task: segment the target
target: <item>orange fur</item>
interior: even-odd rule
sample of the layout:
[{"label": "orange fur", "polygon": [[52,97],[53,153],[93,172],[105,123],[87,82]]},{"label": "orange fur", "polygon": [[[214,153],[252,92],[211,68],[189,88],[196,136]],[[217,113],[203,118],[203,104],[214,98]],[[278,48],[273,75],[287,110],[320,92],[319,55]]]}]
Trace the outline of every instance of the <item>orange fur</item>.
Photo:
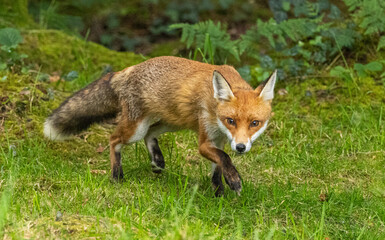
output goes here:
[{"label": "orange fur", "polygon": [[[223,123],[230,131],[232,135],[236,140],[238,142],[246,143],[248,138],[249,138],[259,130],[260,130],[264,123],[270,118],[271,108],[270,103],[265,102],[254,92],[256,91],[241,90],[234,92],[236,98],[227,103],[219,104],[217,114]],[[226,120],[226,118],[231,118],[235,121],[236,125],[230,125]],[[259,121],[259,125],[255,127],[251,127],[250,123],[255,120]]]}]

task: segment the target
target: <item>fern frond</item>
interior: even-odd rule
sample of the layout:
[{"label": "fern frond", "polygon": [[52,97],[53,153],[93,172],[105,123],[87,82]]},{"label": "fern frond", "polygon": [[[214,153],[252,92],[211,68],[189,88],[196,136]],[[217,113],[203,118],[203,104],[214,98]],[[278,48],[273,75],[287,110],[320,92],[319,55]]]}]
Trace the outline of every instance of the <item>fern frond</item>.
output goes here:
[{"label": "fern frond", "polygon": [[[182,29],[182,34],[181,41],[186,43],[187,48],[191,48],[193,45],[197,50],[197,48],[202,49],[204,54],[209,54],[209,52],[214,56],[216,63],[224,63],[228,57],[228,54],[232,55],[236,60],[240,61],[239,48],[239,40],[232,41],[229,35],[226,30],[226,26],[223,26],[219,21],[216,25],[213,21],[209,20],[210,21],[200,22],[196,24],[174,24],[170,26],[170,29]],[[207,35],[209,36],[210,42],[210,51],[206,49],[208,47],[207,40]],[[203,56],[212,61],[212,57],[208,56]]]},{"label": "fern frond", "polygon": [[370,35],[374,33],[380,33],[385,32],[385,19],[384,15],[385,11],[385,4],[383,0],[344,0],[345,4],[349,7],[349,11],[351,11],[354,17],[358,19],[357,21],[359,25],[359,27],[363,29],[365,35]]}]

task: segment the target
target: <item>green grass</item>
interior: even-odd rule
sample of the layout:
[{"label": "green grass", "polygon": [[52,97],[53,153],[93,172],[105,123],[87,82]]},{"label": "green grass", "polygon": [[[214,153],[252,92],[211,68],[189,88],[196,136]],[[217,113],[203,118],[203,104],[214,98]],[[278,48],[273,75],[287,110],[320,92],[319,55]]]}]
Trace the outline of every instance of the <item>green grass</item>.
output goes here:
[{"label": "green grass", "polygon": [[[43,138],[41,130],[44,118],[64,97],[51,101],[39,101],[26,107],[22,116],[10,110],[3,127],[0,155],[0,233],[6,238],[67,238],[92,237],[134,239],[158,238],[169,239],[379,239],[385,239],[385,176],[384,87],[376,84],[370,79],[360,82],[360,89],[352,88],[349,84],[330,80],[309,80],[302,83],[280,83],[279,87],[286,85],[289,95],[277,96],[274,102],[274,116],[265,134],[255,143],[251,152],[240,156],[231,153],[233,160],[243,179],[243,189],[240,197],[226,188],[224,197],[214,198],[210,183],[210,163],[198,155],[196,133],[187,131],[161,136],[160,143],[166,160],[166,170],[160,175],[152,173],[146,150],[142,142],[124,148],[123,158],[125,182],[116,184],[110,181],[109,170],[108,149],[99,154],[96,149],[100,146],[108,148],[108,135],[113,129],[110,125],[96,126],[67,142],[52,142]],[[58,210],[63,214],[62,221],[54,221]],[[19,94],[5,91],[15,100]],[[306,89],[311,92],[313,96],[305,96]]]},{"label": "green grass", "polygon": [[[0,238],[83,238],[88,237],[134,239],[158,238],[169,239],[385,239],[385,123],[385,88],[371,79],[356,80],[355,84],[334,79],[308,79],[303,82],[279,82],[277,89],[284,87],[288,90],[288,95],[282,96],[276,95],[273,108],[275,113],[265,134],[255,142],[251,152],[240,156],[234,154],[226,147],[243,179],[243,189],[240,197],[226,187],[224,197],[214,198],[210,180],[211,164],[198,155],[197,140],[195,133],[188,131],[164,134],[160,139],[161,148],[165,157],[166,169],[161,175],[153,174],[143,142],[125,147],[123,151],[123,167],[125,175],[125,183],[110,182],[109,167],[108,138],[114,127],[107,124],[95,126],[69,141],[54,142],[43,139],[42,126],[45,117],[71,93],[62,91],[65,85],[50,84],[39,82],[36,74],[22,75],[1,72],[0,81],[1,98],[0,115]],[[80,78],[66,85],[65,90],[74,90],[94,78],[99,65],[92,65],[106,62],[95,55],[91,58],[81,49],[73,52],[75,61],[87,62],[86,66],[78,62],[64,62],[59,52],[54,56],[61,61],[52,66],[45,66],[45,71],[61,68],[80,71]],[[42,58],[29,60],[48,64],[50,55],[61,48],[52,40],[55,51],[43,52],[39,47],[31,51],[42,51]],[[44,39],[49,36],[38,31],[25,39]],[[49,89],[54,89],[54,99],[48,99]],[[121,54],[118,62],[116,66],[122,65],[125,54]],[[64,215],[56,221],[58,210]],[[134,62],[139,60],[137,56],[132,56]],[[99,153],[100,146],[107,149]]]}]

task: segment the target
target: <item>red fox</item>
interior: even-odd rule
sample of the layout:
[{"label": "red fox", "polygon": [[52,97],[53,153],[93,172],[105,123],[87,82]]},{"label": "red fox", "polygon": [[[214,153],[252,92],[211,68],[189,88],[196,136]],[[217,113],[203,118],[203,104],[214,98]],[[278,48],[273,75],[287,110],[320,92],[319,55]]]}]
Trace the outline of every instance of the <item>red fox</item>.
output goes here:
[{"label": "red fox", "polygon": [[159,173],[165,166],[164,158],[158,144],[157,138],[162,133],[184,129],[190,129],[198,132],[199,153],[213,163],[212,182],[216,196],[222,195],[224,190],[222,179],[222,174],[230,188],[239,194],[241,190],[241,179],[228,154],[223,151],[224,145],[229,140],[232,150],[238,153],[245,153],[249,151],[253,142],[264,132],[271,116],[271,103],[274,96],[274,88],[276,80],[276,71],[265,81],[254,90],[239,74],[233,67],[226,65],[212,65],[176,57],[157,57],[127,68],[122,71],[108,74],[79,91],[62,103],[46,120],[44,127],[44,135],[53,140],[62,140],[87,128],[93,123],[112,118],[117,118],[117,127],[110,137],[110,149],[111,171],[113,179],[123,179],[123,173],[121,159],[121,150],[123,145],[136,142],[143,139],[150,155],[153,171]]}]

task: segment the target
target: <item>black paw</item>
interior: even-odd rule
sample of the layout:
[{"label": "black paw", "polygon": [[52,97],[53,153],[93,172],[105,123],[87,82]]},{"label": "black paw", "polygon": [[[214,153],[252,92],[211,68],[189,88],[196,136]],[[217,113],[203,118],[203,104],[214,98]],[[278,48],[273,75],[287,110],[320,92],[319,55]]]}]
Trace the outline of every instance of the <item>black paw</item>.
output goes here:
[{"label": "black paw", "polygon": [[224,188],[223,183],[222,185],[216,186],[214,186],[214,191],[215,197],[220,197],[224,195]]},{"label": "black paw", "polygon": [[158,154],[154,154],[153,158],[152,156],[152,161],[151,163],[152,167],[152,171],[155,173],[161,173],[165,166],[164,158],[162,154],[156,153]]},{"label": "black paw", "polygon": [[223,174],[226,182],[233,191],[235,191],[239,196],[242,189],[242,185],[240,176],[238,172],[234,166],[232,166],[225,169],[223,170]]},{"label": "black paw", "polygon": [[112,178],[114,181],[118,181],[119,182],[124,181],[124,177],[123,170],[121,166],[116,166],[118,167],[113,167],[112,172]]}]

